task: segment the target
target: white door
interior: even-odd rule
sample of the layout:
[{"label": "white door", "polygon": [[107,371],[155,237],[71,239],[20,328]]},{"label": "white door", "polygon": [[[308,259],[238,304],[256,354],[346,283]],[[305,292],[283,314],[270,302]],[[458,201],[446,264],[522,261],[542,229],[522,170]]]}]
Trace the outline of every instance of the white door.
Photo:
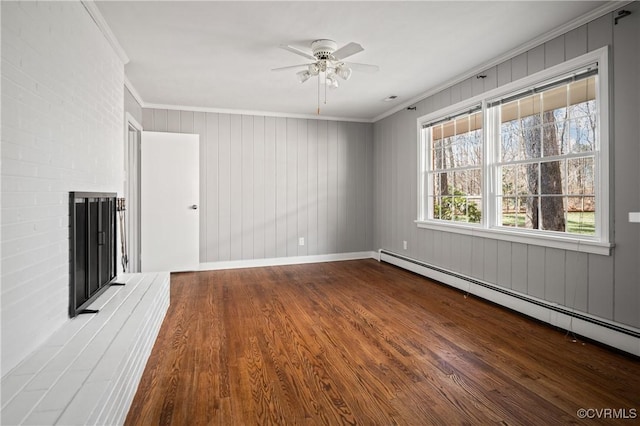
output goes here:
[{"label": "white door", "polygon": [[141,151],[141,272],[197,270],[199,262],[199,135],[142,131]]}]

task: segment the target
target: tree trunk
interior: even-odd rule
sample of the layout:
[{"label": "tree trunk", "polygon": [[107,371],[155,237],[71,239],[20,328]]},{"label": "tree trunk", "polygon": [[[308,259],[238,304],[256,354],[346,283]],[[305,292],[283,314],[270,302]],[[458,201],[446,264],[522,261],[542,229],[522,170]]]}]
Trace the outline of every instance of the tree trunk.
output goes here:
[{"label": "tree trunk", "polygon": [[[526,198],[526,215],[525,224],[527,228],[560,231],[565,231],[564,205],[562,197],[545,196],[537,197],[541,194],[549,195],[563,193],[560,162],[542,162],[538,171],[538,164],[526,164],[527,186],[528,192],[531,196]],[[534,115],[523,119],[523,135],[524,151],[528,159],[540,158],[543,144],[545,156],[560,155],[555,128],[555,118],[552,111],[546,111],[544,115],[544,121],[547,125],[540,131],[541,115]]]},{"label": "tree trunk", "polygon": [[[542,198],[541,210],[542,214],[542,229],[565,232],[564,206],[562,197],[547,196]],[[545,162],[541,164],[541,194],[563,194],[561,162],[555,161],[552,162]],[[544,122],[548,124],[543,129],[543,140],[545,156],[550,156],[559,155],[559,145],[557,141],[555,125],[555,118],[552,111],[548,111],[544,113]]]},{"label": "tree trunk", "polygon": [[[526,164],[526,175],[528,192],[531,196],[526,198],[525,203],[526,210],[525,223],[525,227],[532,229],[539,229],[539,220],[538,197],[539,192],[538,169],[538,164]],[[529,117],[523,118],[523,141],[526,158],[539,158],[541,153],[541,146],[539,126],[540,124],[540,115],[534,115]]]}]

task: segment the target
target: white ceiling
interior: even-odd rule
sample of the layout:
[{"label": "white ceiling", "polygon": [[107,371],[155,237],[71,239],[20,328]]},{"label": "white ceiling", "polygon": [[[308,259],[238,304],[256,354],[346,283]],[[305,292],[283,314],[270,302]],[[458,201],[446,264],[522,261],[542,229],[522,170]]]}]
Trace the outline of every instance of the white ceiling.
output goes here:
[{"label": "white ceiling", "polygon": [[[301,85],[295,75],[296,70],[272,73],[271,68],[306,63],[306,59],[278,47],[285,43],[305,50],[315,38],[335,39],[339,47],[351,41],[360,43],[366,50],[349,58],[354,62],[377,64],[381,71],[371,74],[354,71],[350,81],[342,81],[339,89],[329,91],[327,105],[321,105],[321,116],[371,121],[438,86],[600,7],[603,2],[589,1],[504,1],[500,2],[374,1],[229,2],[215,1],[96,1],[98,8],[130,60],[125,67],[126,76],[147,106],[168,105],[179,107],[278,113],[314,116],[316,112],[318,87],[314,78]],[[394,102],[383,102],[388,95],[399,96]]]}]

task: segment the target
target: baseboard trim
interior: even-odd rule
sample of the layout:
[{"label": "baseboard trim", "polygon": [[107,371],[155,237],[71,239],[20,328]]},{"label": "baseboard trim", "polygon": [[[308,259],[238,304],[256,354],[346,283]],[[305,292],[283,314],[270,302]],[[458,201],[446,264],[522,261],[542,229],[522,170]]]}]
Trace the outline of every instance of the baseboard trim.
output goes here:
[{"label": "baseboard trim", "polygon": [[225,261],[200,263],[199,267],[199,271],[230,269],[276,266],[315,263],[339,261],[354,260],[373,258],[379,260],[377,252],[371,251],[363,251],[361,252],[337,253],[332,254],[316,255],[299,256],[272,258]]},{"label": "baseboard trim", "polygon": [[640,330],[633,327],[598,317],[521,293],[473,278],[386,250],[382,249],[378,253],[380,260],[432,279],[500,305],[549,324],[604,344],[636,356],[640,356]]}]

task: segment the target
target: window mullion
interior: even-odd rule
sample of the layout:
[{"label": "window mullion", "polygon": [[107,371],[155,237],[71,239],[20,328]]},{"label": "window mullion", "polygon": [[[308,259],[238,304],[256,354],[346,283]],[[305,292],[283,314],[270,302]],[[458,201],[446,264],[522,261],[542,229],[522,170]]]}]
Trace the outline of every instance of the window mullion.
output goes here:
[{"label": "window mullion", "polygon": [[499,108],[488,108],[486,100],[483,104],[484,128],[483,139],[482,183],[483,187],[482,193],[484,198],[482,226],[488,228],[495,226],[496,222],[497,203],[498,173],[495,167],[499,153],[497,149],[498,145],[497,140],[500,136],[496,130],[499,119],[498,114]]}]

